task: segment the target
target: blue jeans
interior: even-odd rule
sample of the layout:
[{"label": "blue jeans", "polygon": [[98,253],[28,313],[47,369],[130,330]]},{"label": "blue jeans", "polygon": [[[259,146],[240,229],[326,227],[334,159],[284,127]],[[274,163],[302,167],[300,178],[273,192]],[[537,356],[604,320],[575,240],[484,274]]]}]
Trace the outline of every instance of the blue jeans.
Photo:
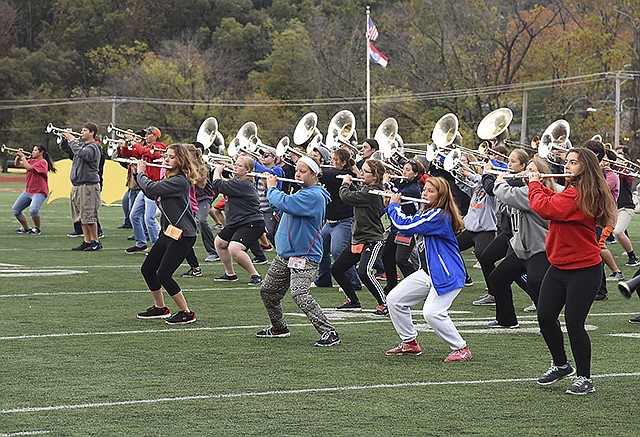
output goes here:
[{"label": "blue jeans", "polygon": [[[314,282],[319,286],[328,287],[332,287],[331,276],[331,257],[333,256],[334,263],[338,257],[351,242],[353,217],[339,220],[339,222],[334,224],[326,222],[321,231],[321,235],[323,239],[323,256],[319,266],[318,276]],[[346,274],[349,280],[355,289],[361,289],[362,286],[354,265],[347,270]]]},{"label": "blue jeans", "polygon": [[132,201],[129,199],[137,193],[131,190],[129,188],[125,193],[122,199],[122,206],[124,218],[123,226],[132,226],[129,218],[131,207]]},{"label": "blue jeans", "polygon": [[17,198],[12,207],[12,210],[15,217],[19,217],[23,215],[22,211],[29,206],[29,213],[31,217],[35,217],[39,216],[39,211],[41,206],[44,202],[47,197],[40,193],[33,194],[31,195],[26,193],[26,190]]},{"label": "blue jeans", "polygon": [[132,224],[137,248],[146,246],[145,225],[148,234],[152,245],[157,241],[159,234],[159,225],[155,218],[157,207],[155,201],[150,199],[145,196],[141,189],[136,197],[130,212],[130,220]]}]

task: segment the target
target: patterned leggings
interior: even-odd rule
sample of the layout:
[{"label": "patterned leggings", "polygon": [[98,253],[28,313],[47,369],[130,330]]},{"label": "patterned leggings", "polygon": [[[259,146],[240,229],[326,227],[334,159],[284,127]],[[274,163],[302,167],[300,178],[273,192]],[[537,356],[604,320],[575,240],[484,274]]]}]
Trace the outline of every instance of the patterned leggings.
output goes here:
[{"label": "patterned leggings", "polygon": [[277,255],[274,259],[261,285],[260,294],[274,330],[283,330],[287,325],[281,306],[281,301],[290,286],[292,299],[306,315],[316,330],[321,334],[335,330],[326,317],[320,306],[309,292],[311,282],[315,279],[318,268],[318,263],[307,258],[305,269],[294,269],[288,267],[288,260]]}]

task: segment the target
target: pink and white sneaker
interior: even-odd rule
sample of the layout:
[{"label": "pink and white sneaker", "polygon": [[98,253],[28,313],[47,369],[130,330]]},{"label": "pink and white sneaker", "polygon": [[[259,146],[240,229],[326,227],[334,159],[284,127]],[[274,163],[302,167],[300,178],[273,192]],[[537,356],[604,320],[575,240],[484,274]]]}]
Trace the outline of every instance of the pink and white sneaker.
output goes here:
[{"label": "pink and white sneaker", "polygon": [[471,360],[473,357],[467,345],[464,348],[455,350],[450,353],[444,360],[444,362],[459,362]]}]

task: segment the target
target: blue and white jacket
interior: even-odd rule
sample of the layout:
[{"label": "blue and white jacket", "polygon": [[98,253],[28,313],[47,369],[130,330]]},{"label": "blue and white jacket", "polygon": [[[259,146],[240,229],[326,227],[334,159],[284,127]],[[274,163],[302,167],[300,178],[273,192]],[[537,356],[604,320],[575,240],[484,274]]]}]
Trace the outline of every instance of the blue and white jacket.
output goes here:
[{"label": "blue and white jacket", "polygon": [[440,208],[436,208],[423,211],[411,216],[406,216],[398,203],[393,202],[386,208],[387,215],[394,226],[405,235],[413,234],[424,238],[417,238],[417,247],[419,251],[420,267],[429,273],[436,292],[440,295],[462,288],[466,277],[466,272],[460,252],[456,237],[450,223],[450,216]]}]

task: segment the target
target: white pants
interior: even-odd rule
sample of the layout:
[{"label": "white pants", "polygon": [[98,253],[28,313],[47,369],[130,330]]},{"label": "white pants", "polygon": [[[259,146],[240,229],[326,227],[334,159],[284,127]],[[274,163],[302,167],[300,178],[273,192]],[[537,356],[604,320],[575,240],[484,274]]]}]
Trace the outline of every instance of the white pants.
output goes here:
[{"label": "white pants", "polygon": [[409,342],[416,339],[417,332],[411,318],[411,308],[424,300],[423,315],[429,325],[444,342],[453,350],[464,348],[466,344],[448,314],[448,310],[461,289],[454,290],[439,296],[431,283],[431,277],[423,270],[419,269],[399,283],[387,296],[387,306],[392,322],[402,341]]}]

